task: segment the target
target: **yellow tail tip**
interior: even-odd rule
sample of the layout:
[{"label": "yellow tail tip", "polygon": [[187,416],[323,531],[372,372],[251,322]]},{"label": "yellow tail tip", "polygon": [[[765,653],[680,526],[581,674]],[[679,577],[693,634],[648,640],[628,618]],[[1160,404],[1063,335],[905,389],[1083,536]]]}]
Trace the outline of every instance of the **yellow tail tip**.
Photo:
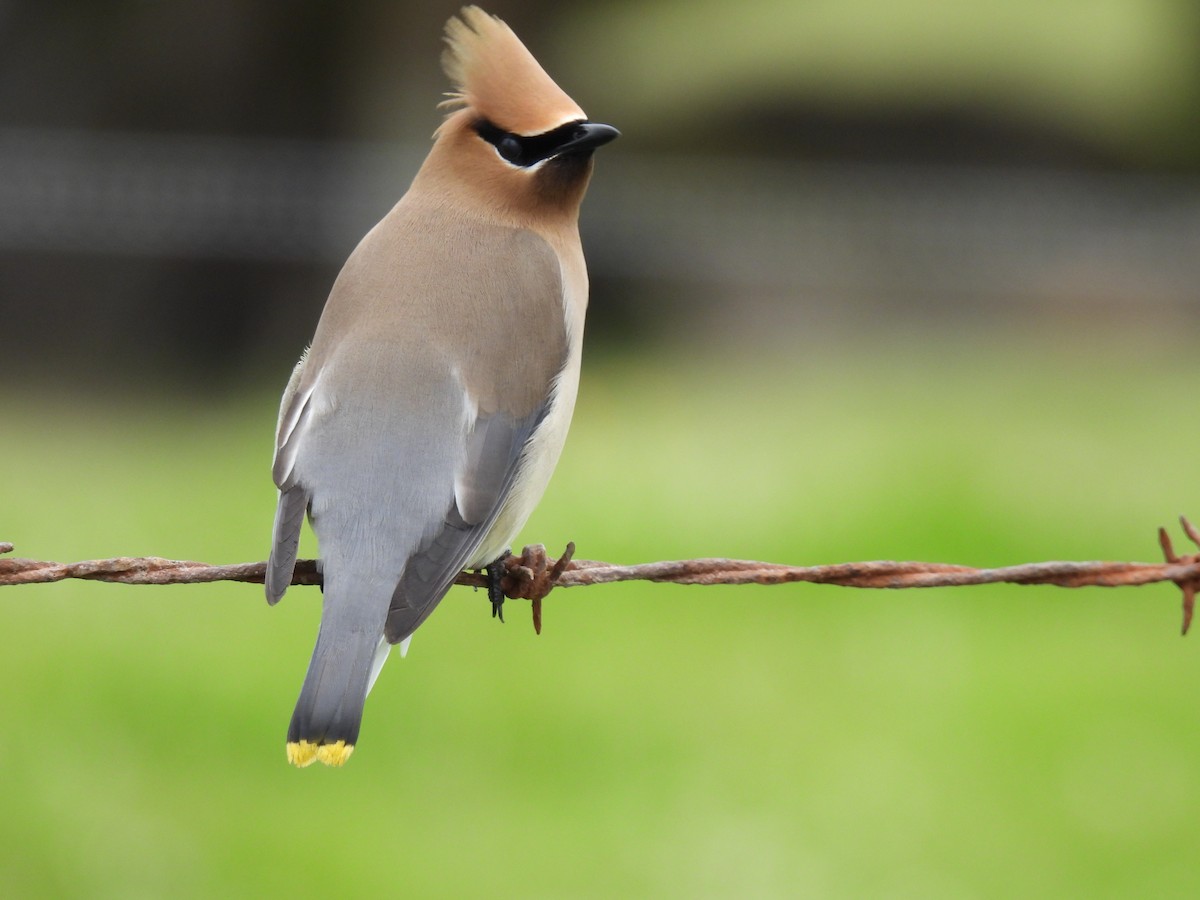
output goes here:
[{"label": "yellow tail tip", "polygon": [[287,747],[287,758],[289,763],[300,768],[306,767],[318,760],[328,766],[340,767],[345,764],[353,752],[354,745],[341,740],[331,744],[322,744],[303,740],[296,742],[288,742]]},{"label": "yellow tail tip", "polygon": [[306,767],[315,761],[317,757],[317,745],[304,740],[297,742],[288,742],[287,747],[287,758],[289,763],[300,768]]},{"label": "yellow tail tip", "polygon": [[354,744],[347,744],[343,739],[334,743],[318,745],[316,752],[317,757],[324,765],[338,767],[345,764],[353,752]]}]

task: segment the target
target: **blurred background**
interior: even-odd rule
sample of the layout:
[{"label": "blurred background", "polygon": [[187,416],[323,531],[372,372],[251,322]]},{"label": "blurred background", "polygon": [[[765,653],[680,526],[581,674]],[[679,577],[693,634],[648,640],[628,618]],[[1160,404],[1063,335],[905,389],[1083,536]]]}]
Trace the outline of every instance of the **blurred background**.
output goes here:
[{"label": "blurred background", "polygon": [[[1179,0],[952,3],[933,1],[508,2],[490,4],[591,116],[622,128],[623,139],[601,152],[581,224],[593,283],[584,376],[573,432],[554,482],[523,538],[617,563],[715,555],[811,564],[891,557],[995,566],[1055,558],[1155,558],[1154,528],[1200,506],[1193,462],[1200,287],[1200,6]],[[283,892],[439,896],[1196,896],[1200,876],[1190,864],[1200,782],[1188,760],[1200,741],[1191,693],[1198,653],[1176,636],[1178,591],[994,587],[891,594],[822,587],[718,588],[624,585],[555,593],[538,639],[514,602],[504,628],[489,620],[485,599],[457,588],[372,692],[359,751],[345,771],[293,771],[283,763],[283,735],[317,629],[317,593],[299,588],[269,611],[255,586],[128,587],[77,583],[6,589],[1,607],[0,890],[5,896],[258,896]],[[0,531],[22,557],[69,560],[130,554],[239,562],[264,556],[275,502],[269,474],[277,399],[347,253],[407,188],[439,120],[441,27],[457,3],[88,2],[0,2]]]}]

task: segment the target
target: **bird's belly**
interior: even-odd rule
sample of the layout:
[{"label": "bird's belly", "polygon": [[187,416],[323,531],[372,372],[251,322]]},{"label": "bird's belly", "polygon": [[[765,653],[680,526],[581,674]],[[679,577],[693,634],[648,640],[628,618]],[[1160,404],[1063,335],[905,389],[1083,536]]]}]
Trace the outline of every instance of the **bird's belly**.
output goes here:
[{"label": "bird's belly", "polygon": [[512,487],[496,519],[480,546],[475,558],[467,567],[478,568],[487,565],[508,549],[543,495],[561,454],[572,417],[579,383],[579,366],[568,365],[557,379],[549,410],[530,438]]}]

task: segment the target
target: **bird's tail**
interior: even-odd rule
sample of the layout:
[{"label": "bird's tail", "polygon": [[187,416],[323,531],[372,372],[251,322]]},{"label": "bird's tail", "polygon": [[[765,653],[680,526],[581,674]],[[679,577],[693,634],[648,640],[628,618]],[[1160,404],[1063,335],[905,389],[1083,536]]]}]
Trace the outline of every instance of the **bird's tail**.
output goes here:
[{"label": "bird's tail", "polygon": [[365,700],[390,646],[382,637],[391,590],[382,591],[379,584],[364,584],[363,579],[330,577],[327,571],[321,623],[314,651],[288,731],[287,756],[290,763],[302,768],[316,761],[333,766],[342,766],[351,755],[358,737]]}]

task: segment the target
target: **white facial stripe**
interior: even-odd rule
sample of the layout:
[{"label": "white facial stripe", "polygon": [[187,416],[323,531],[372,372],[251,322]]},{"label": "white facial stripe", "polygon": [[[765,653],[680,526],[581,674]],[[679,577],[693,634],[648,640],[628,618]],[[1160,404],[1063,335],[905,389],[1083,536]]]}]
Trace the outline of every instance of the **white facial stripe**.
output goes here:
[{"label": "white facial stripe", "polygon": [[548,162],[553,156],[538,161],[528,166],[521,166],[513,163],[506,159],[500,154],[499,149],[493,146],[493,150],[500,161],[509,168],[514,170],[526,172],[534,172],[538,170]]}]

